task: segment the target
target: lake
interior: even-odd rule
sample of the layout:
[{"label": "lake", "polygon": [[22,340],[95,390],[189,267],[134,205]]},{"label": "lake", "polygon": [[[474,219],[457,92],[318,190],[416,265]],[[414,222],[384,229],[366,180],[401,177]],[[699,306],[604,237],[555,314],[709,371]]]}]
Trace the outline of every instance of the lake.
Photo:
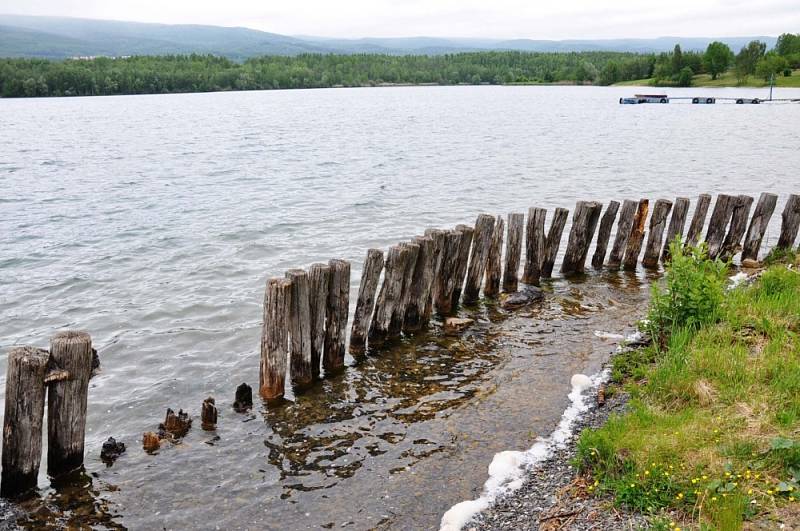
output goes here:
[{"label": "lake", "polygon": [[[444,337],[437,328],[363,361],[347,358],[347,371],[276,407],[259,404],[249,416],[232,412],[233,391],[242,381],[257,387],[262,298],[266,278],[335,257],[352,261],[351,304],[355,301],[363,258],[369,247],[385,248],[431,228],[473,222],[478,213],[526,212],[530,206],[573,208],[576,200],[691,197],[704,193],[780,194],[765,246],[777,239],[781,210],[788,194],[800,192],[800,104],[619,106],[618,99],[641,88],[481,86],[309,90],[0,101],[0,398],[3,402],[7,351],[16,344],[46,345],[53,332],[66,327],[89,330],[103,366],[90,383],[86,473],[54,487],[41,473],[42,499],[28,503],[37,525],[82,521],[103,527],[182,529],[433,528],[450,505],[479,494],[492,455],[499,450],[528,448],[537,436],[552,432],[566,405],[571,374],[597,372],[616,346],[594,331],[629,332],[644,310],[650,273],[599,272],[569,282],[557,277],[544,285],[548,297],[542,306],[508,314],[489,304],[460,310],[478,321],[462,338]],[[186,441],[152,456],[141,450],[141,433],[156,429],[167,407],[188,409],[197,419]],[[668,89],[669,96],[766,97],[766,89]],[[221,416],[217,433],[200,430],[198,409],[206,396],[216,397]],[[128,451],[109,469],[98,458],[102,442],[110,435],[128,444]],[[778,89],[775,97],[800,97],[800,90]]]}]

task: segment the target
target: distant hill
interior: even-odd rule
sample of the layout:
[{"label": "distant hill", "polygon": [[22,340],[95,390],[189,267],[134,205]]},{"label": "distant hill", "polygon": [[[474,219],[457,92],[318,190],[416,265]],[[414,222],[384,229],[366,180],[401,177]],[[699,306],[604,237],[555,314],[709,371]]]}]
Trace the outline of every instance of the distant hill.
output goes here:
[{"label": "distant hill", "polygon": [[174,25],[43,16],[0,15],[0,57],[36,57],[58,59],[80,56],[108,56],[210,53],[239,60],[258,55],[296,55],[302,53],[381,53],[397,55],[414,54],[428,55],[489,50],[512,50],[538,52],[614,51],[643,53],[669,51],[678,42],[684,50],[704,50],[713,39],[725,42],[736,52],[752,39],[763,40],[770,48],[775,45],[776,38],[763,36],[720,38],[663,37],[646,39],[565,40],[561,41],[521,39],[515,40],[423,37],[340,39],[305,36],[288,36],[245,28],[196,25]]}]

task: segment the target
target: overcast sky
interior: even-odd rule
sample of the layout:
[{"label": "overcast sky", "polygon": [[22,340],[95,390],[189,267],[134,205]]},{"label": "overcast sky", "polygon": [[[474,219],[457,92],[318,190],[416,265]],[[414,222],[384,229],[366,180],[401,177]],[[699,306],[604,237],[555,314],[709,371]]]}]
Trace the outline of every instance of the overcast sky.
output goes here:
[{"label": "overcast sky", "polygon": [[648,0],[284,0],[1,0],[0,13],[67,16],[168,23],[189,23],[249,27],[282,34],[342,37],[415,36],[525,38],[546,39],[680,36],[716,36],[773,35],[800,30],[800,0],[668,0],[661,2]]}]

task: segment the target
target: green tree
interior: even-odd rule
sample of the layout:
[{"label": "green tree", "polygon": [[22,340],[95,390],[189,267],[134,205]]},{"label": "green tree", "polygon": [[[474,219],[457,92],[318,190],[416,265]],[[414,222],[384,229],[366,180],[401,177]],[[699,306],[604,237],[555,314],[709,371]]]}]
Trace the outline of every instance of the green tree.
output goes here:
[{"label": "green tree", "polygon": [[682,69],[681,70],[678,75],[676,81],[677,86],[684,87],[688,87],[692,85],[693,77],[694,74],[691,68],[687,66]]},{"label": "green tree", "polygon": [[674,75],[679,73],[685,65],[684,66],[683,55],[680,45],[676,44],[673,51],[671,59],[672,73]]},{"label": "green tree", "polygon": [[766,49],[766,44],[758,40],[750,42],[747,46],[742,48],[736,58],[736,64],[737,78],[744,81],[748,75],[755,74],[758,61],[765,55]]},{"label": "green tree", "polygon": [[726,71],[734,59],[734,55],[730,48],[722,42],[715,41],[710,43],[703,57],[703,63],[707,72],[711,75],[712,79],[717,79],[718,75]]},{"label": "green tree", "polygon": [[776,45],[775,51],[780,55],[785,57],[794,54],[800,54],[800,34],[796,34],[784,33],[779,36]]},{"label": "green tree", "polygon": [[785,58],[774,52],[770,52],[758,61],[756,68],[756,75],[768,81],[770,80],[771,76],[783,71],[787,68],[788,64]]}]

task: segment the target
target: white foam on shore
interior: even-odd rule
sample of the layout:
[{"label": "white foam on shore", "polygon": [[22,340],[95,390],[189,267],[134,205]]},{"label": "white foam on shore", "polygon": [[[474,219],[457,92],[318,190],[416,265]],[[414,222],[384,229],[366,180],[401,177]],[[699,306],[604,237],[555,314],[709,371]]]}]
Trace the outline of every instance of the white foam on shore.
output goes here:
[{"label": "white foam on shore", "polygon": [[746,280],[748,279],[749,275],[743,272],[739,272],[728,278],[729,282],[728,289],[734,289]]},{"label": "white foam on shore", "polygon": [[622,334],[612,333],[598,330],[594,331],[594,335],[599,338],[604,339],[621,340],[625,338]]},{"label": "white foam on shore", "polygon": [[564,412],[556,429],[547,438],[539,437],[531,448],[526,451],[505,451],[496,453],[488,469],[489,477],[485,483],[482,494],[479,498],[461,502],[453,506],[443,515],[440,525],[440,531],[459,531],[477,514],[486,509],[500,497],[519,489],[522,485],[528,468],[535,466],[550,456],[554,449],[564,448],[573,435],[573,426],[580,415],[589,409],[584,390],[597,386],[608,378],[610,371],[604,370],[590,377],[582,374],[574,374],[571,379],[572,391],[568,394],[571,404]]}]

